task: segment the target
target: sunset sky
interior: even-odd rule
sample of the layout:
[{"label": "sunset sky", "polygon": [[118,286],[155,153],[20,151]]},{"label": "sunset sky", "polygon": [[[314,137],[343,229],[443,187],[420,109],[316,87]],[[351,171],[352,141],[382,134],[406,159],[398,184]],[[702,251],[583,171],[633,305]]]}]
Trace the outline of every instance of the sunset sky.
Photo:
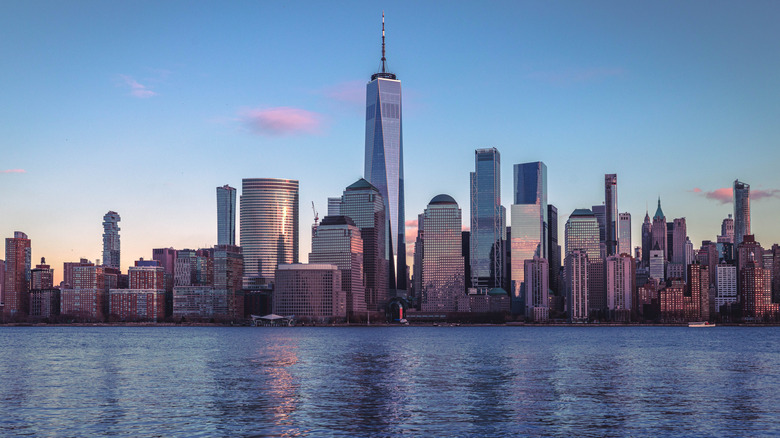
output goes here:
[{"label": "sunset sky", "polygon": [[502,201],[510,210],[513,163],[544,161],[548,167],[549,202],[558,207],[562,242],[564,223],[573,210],[604,202],[603,174],[618,173],[618,210],[632,213],[633,246],[639,245],[639,230],[647,205],[652,216],[659,195],[667,218],[686,217],[693,246],[719,234],[721,220],[733,210],[730,188],[737,178],[752,185],[753,232],[764,247],[780,241],[780,25],[780,3],[773,1],[730,2],[666,1],[647,3],[611,1],[497,2],[387,2],[9,1],[0,15],[1,96],[0,103],[0,237],[11,237],[16,229],[32,238],[33,265],[45,256],[60,281],[63,262],[102,258],[102,216],[111,209],[121,214],[122,271],[139,257],[150,258],[152,247],[198,248],[216,243],[216,187],[227,184],[240,189],[242,178],[288,178],[300,180],[300,252],[305,262],[310,249],[311,201],[324,217],[328,196],[337,196],[363,173],[365,84],[380,65],[381,13],[386,14],[388,67],[402,81],[407,220],[414,221],[435,194],[452,195],[463,210],[464,226],[469,220],[469,178],[476,148],[498,147],[502,160]]}]

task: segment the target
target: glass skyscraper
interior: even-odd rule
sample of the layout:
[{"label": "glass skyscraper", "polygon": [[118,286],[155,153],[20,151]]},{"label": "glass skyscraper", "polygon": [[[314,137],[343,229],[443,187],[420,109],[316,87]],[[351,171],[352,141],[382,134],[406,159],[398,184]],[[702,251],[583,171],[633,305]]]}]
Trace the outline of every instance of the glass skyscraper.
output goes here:
[{"label": "glass skyscraper", "polygon": [[422,256],[420,262],[421,272],[415,272],[415,277],[420,276],[421,290],[420,299],[422,312],[452,312],[457,310],[457,303],[458,297],[465,294],[464,273],[464,259],[462,252],[461,210],[456,202],[451,196],[442,194],[432,199],[424,212],[420,217],[418,230]]},{"label": "glass skyscraper", "polygon": [[[537,258],[548,259],[549,236],[548,231],[547,178],[547,172],[546,165],[542,162],[521,163],[514,166],[514,203],[511,207],[511,293],[514,303],[524,300],[528,303],[522,287],[526,277],[525,268],[525,261]],[[515,312],[521,311],[515,303]]]},{"label": "glass skyscraper", "polygon": [[590,261],[600,259],[599,225],[596,218],[592,211],[587,209],[576,209],[570,216],[565,227],[565,246],[567,255],[576,250],[584,250]]},{"label": "glass skyscraper", "polygon": [[631,213],[625,212],[618,215],[619,220],[618,231],[618,251],[617,255],[624,254],[632,255],[631,223]]},{"label": "glass skyscraper", "polygon": [[735,179],[733,192],[734,202],[734,244],[735,248],[744,240],[744,236],[751,234],[750,205],[750,185]]},{"label": "glass skyscraper", "polygon": [[389,253],[390,267],[389,277],[391,289],[406,290],[406,256],[403,157],[401,83],[394,74],[387,71],[386,66],[383,16],[382,33],[382,55],[380,72],[373,74],[366,88],[366,120],[364,177],[379,190],[385,203],[386,219],[386,247]]},{"label": "glass skyscraper", "polygon": [[263,178],[242,179],[242,193],[240,197],[240,243],[244,257],[244,277],[261,277],[267,282],[273,281],[276,269],[279,264],[298,263],[299,257],[298,249],[299,239],[299,184],[297,180]]},{"label": "glass skyscraper", "polygon": [[503,287],[504,279],[504,242],[506,238],[506,209],[501,205],[500,190],[500,154],[496,148],[488,148],[475,150],[475,171],[470,173],[470,196],[471,200],[470,235],[470,251],[471,285],[480,292],[486,292],[491,289]]},{"label": "glass skyscraper", "polygon": [[118,213],[110,211],[104,215],[103,222],[104,231],[103,238],[103,265],[114,268],[120,269],[120,238],[119,233],[120,229],[118,223],[121,219]]},{"label": "glass skyscraper", "polygon": [[616,255],[618,250],[619,223],[617,189],[617,174],[605,174],[605,240],[607,256]]},{"label": "glass skyscraper", "polygon": [[217,245],[235,245],[235,224],[236,202],[236,194],[237,190],[227,185],[216,188],[217,200],[217,222],[218,228]]}]

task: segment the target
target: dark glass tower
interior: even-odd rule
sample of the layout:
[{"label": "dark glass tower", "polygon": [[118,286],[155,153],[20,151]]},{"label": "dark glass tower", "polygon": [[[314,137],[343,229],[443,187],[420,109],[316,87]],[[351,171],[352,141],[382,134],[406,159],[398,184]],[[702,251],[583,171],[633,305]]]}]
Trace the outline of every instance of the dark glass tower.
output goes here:
[{"label": "dark glass tower", "polygon": [[475,150],[475,171],[470,173],[470,201],[471,205],[470,224],[470,245],[471,287],[475,288],[484,293],[493,288],[503,287],[504,281],[504,265],[503,258],[504,252],[506,213],[505,208],[501,205],[500,190],[500,154],[496,148],[489,148]]},{"label": "dark glass tower", "polygon": [[366,88],[366,114],[365,159],[364,175],[367,180],[380,191],[385,204],[386,218],[386,240],[387,258],[390,262],[389,273],[389,289],[406,290],[406,260],[405,227],[402,124],[401,83],[393,73],[387,72],[386,65],[384,35],[384,16],[383,14],[382,33],[382,55],[380,72],[373,74]]},{"label": "dark glass tower", "polygon": [[619,219],[617,200],[617,178],[616,174],[605,174],[605,241],[607,252],[607,256],[616,255],[618,247],[619,225]]},{"label": "dark glass tower", "polygon": [[734,202],[734,242],[735,248],[744,240],[744,235],[751,235],[750,206],[750,185],[735,179],[733,192]]},{"label": "dark glass tower", "polygon": [[227,185],[216,188],[217,200],[217,220],[218,228],[217,245],[235,245],[235,225],[236,203],[236,194],[237,190]]}]

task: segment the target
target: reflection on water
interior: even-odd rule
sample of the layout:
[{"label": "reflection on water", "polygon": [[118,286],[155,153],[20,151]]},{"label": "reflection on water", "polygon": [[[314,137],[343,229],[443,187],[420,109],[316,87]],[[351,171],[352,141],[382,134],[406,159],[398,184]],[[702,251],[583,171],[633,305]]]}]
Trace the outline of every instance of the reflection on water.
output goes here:
[{"label": "reflection on water", "polygon": [[679,328],[376,327],[370,328],[28,328],[0,328],[0,436],[73,436],[96,435],[151,436],[496,436],[519,435],[550,436],[652,436],[773,435],[780,432],[776,417],[780,407],[776,395],[780,389],[780,328],[716,328],[702,331]]}]

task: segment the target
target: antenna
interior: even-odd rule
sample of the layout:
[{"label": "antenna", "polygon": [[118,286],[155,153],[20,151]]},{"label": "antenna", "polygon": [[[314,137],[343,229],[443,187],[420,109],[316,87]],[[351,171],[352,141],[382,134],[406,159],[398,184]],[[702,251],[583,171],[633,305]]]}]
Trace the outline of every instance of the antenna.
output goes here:
[{"label": "antenna", "polygon": [[384,10],[382,13],[382,57],[381,59],[382,63],[381,72],[384,73],[386,72],[386,66],[385,45],[385,31]]}]

